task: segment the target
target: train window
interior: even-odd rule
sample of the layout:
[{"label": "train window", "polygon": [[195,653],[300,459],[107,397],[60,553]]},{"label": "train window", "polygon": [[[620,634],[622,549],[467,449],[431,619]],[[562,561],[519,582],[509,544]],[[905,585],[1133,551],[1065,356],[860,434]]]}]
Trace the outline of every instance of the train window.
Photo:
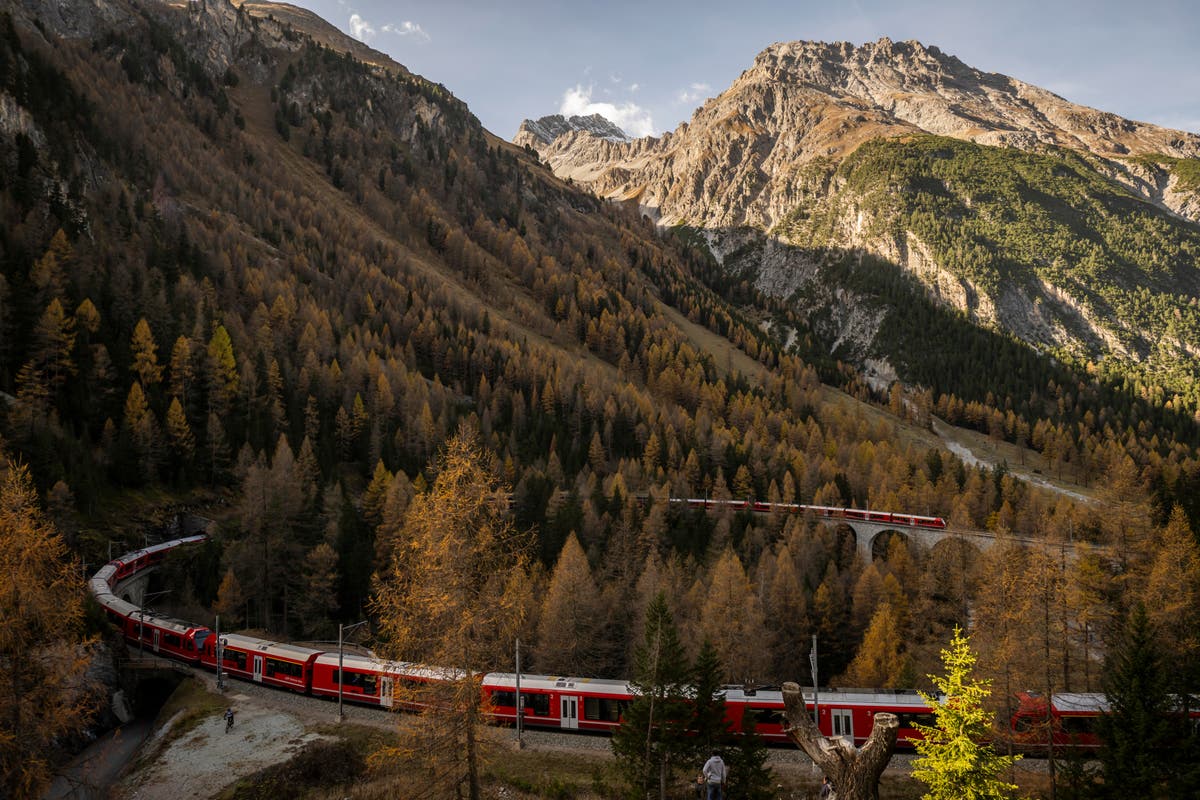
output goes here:
[{"label": "train window", "polygon": [[753,712],[756,724],[763,725],[777,725],[787,727],[787,719],[784,711],[776,709],[757,707],[752,707],[748,710]]},{"label": "train window", "polygon": [[494,691],[491,696],[493,705],[508,708],[515,708],[516,702],[516,696],[515,692],[509,691]]},{"label": "train window", "polygon": [[223,652],[223,663],[235,667],[239,670],[245,671],[247,658],[246,653],[240,651],[225,649]]},{"label": "train window", "polygon": [[1094,729],[1095,717],[1088,717],[1066,716],[1061,718],[1061,725],[1064,732],[1070,734],[1089,734],[1094,733]]},{"label": "train window", "polygon": [[[352,687],[360,689],[363,693],[372,695],[376,694],[377,676],[370,673],[366,673],[346,671],[343,687]],[[339,670],[334,669],[333,672],[333,680],[336,685],[339,681]]]},{"label": "train window", "polygon": [[279,676],[288,678],[301,679],[303,676],[303,666],[300,664],[268,658],[266,661],[266,674],[269,676]]},{"label": "train window", "polygon": [[584,719],[611,722],[619,722],[622,706],[620,701],[594,697],[584,697]]},{"label": "train window", "polygon": [[165,646],[177,649],[182,649],[182,640],[180,636],[170,633],[164,633],[163,638]]},{"label": "train window", "polygon": [[534,715],[541,716],[550,716],[550,696],[545,694],[540,694],[522,693],[525,708],[531,710]]},{"label": "train window", "polygon": [[928,727],[934,727],[936,722],[934,714],[930,713],[920,713],[902,712],[897,714],[900,728],[905,729],[914,729],[918,724]]}]

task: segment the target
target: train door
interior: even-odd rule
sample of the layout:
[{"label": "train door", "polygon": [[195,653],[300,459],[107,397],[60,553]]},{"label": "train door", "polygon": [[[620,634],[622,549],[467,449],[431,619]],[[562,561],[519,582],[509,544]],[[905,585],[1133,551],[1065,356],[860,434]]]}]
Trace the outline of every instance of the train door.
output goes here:
[{"label": "train door", "polygon": [[153,652],[158,653],[159,651],[160,639],[160,631],[157,629],[153,629],[153,644],[152,646]]},{"label": "train door", "polygon": [[578,729],[578,718],[579,698],[576,696],[565,696],[560,696],[560,720],[562,729]]},{"label": "train door", "polygon": [[388,677],[380,677],[380,705],[384,707],[392,707],[394,695],[393,692],[393,679]]},{"label": "train door", "polygon": [[263,656],[259,655],[253,655],[253,680],[256,682],[261,682],[263,673]]},{"label": "train door", "polygon": [[846,737],[850,742],[854,741],[852,718],[852,711],[849,709],[835,709],[831,709],[832,736],[837,737]]}]

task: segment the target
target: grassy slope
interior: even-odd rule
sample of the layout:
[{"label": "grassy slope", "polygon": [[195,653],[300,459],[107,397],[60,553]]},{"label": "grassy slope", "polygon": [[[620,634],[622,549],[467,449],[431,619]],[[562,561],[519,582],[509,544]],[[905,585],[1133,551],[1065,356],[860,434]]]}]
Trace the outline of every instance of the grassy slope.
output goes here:
[{"label": "grassy slope", "polygon": [[[1103,177],[1080,154],[1063,150],[1031,153],[926,135],[868,141],[835,170],[841,190],[874,215],[874,235],[901,238],[906,230],[926,245],[940,265],[994,298],[1007,287],[1023,287],[1034,296],[1044,294],[1038,284],[1048,282],[1067,295],[1094,320],[1106,326],[1124,348],[1150,361],[1149,367],[1181,383],[1195,376],[1196,362],[1178,366],[1180,347],[1156,348],[1161,341],[1200,346],[1200,309],[1194,301],[1200,290],[1200,228],[1165,213]],[[776,230],[800,244],[835,240],[839,204],[810,194]]]}]

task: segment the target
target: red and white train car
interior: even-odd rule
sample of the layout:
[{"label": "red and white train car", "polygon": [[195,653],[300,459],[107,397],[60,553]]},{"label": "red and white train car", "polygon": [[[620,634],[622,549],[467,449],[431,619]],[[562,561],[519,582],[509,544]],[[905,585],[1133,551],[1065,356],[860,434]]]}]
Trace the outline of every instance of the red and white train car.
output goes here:
[{"label": "red and white train car", "polygon": [[[522,725],[530,726],[609,733],[619,725],[622,713],[633,697],[627,682],[619,680],[527,675],[521,675]],[[515,724],[517,715],[516,675],[512,673],[490,673],[484,677],[483,688],[490,697],[496,722]]]},{"label": "red and white train car", "polygon": [[1098,718],[1112,709],[1103,693],[1054,693],[1048,703],[1045,696],[1035,692],[1021,692],[1017,694],[1018,706],[1010,721],[1013,740],[1018,749],[1033,752],[1047,748],[1052,743],[1055,748],[1078,748],[1084,750],[1096,750],[1101,744],[1096,728]]},{"label": "red and white train car", "polygon": [[[848,737],[859,747],[868,739],[874,724],[874,714],[886,712],[898,715],[900,726],[897,737],[897,746],[908,747],[922,736],[913,725],[920,724],[931,726],[935,723],[933,712],[919,694],[907,691],[862,689],[856,690],[824,689],[817,695],[818,727],[826,737]],[[789,741],[786,731],[787,723],[782,692],[776,689],[748,691],[737,687],[727,687],[725,691],[726,713],[730,731],[741,731],[745,713],[750,710],[754,711],[756,732],[768,742],[781,743]],[[805,692],[805,702],[810,714],[813,707],[813,696]]]},{"label": "red and white train car", "polygon": [[124,625],[124,634],[126,639],[138,645],[141,649],[161,655],[168,655],[194,664],[201,659],[201,650],[206,640],[211,638],[211,631],[206,627],[170,618],[147,615],[141,609],[137,609],[126,618]]},{"label": "red and white train car", "polygon": [[205,533],[173,540],[128,553],[109,563],[116,567],[109,587],[114,587],[118,583],[146,569],[160,564],[166,556],[168,552],[177,547],[190,544],[198,544],[208,539]]},{"label": "red and white train car", "polygon": [[200,658],[202,664],[211,669],[216,670],[217,644],[221,645],[221,659],[223,671],[233,676],[263,684],[292,690],[301,693],[306,693],[311,685],[313,664],[322,651],[296,645],[287,644],[235,634],[221,635],[219,643],[216,636],[210,636],[205,639]]}]

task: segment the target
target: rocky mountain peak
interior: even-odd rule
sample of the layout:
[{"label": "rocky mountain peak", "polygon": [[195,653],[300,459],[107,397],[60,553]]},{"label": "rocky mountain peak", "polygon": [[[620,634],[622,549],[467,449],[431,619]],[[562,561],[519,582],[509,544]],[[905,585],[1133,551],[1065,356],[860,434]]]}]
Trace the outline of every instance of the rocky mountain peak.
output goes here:
[{"label": "rocky mountain peak", "polygon": [[771,226],[793,205],[797,169],[815,159],[839,161],[870,139],[924,132],[989,145],[1033,151],[1065,147],[1114,163],[1114,171],[1127,171],[1126,162],[1137,155],[1194,158],[1200,155],[1200,136],[1130,120],[1070,102],[1049,91],[1005,75],[981,71],[933,45],[885,38],[862,44],[801,41],[776,43],[766,48],[729,88],[697,109],[687,124],[660,138],[631,140],[602,134],[565,136],[586,124],[557,115],[524,124],[515,141],[533,148],[560,175],[589,185],[602,196],[636,198],[666,222],[685,219],[704,224]]},{"label": "rocky mountain peak", "polygon": [[542,146],[551,144],[561,136],[568,133],[581,132],[606,141],[624,143],[632,140],[621,128],[598,113],[585,116],[575,115],[569,117],[559,114],[544,116],[536,120],[527,119],[523,121],[514,140],[517,145],[529,145],[537,149]]}]

